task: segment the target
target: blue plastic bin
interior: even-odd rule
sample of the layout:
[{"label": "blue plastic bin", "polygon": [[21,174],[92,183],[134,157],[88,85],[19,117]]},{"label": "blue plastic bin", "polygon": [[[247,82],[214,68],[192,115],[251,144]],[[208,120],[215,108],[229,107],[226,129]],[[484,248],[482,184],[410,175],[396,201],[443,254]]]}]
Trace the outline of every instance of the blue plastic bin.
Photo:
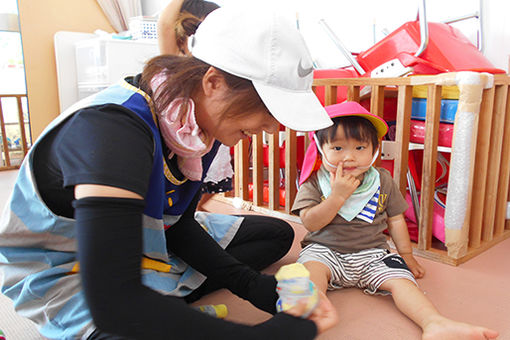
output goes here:
[{"label": "blue plastic bin", "polygon": [[[455,117],[457,110],[458,104],[458,100],[448,99],[441,99],[441,106],[440,121],[444,123],[454,123]],[[419,120],[425,120],[426,114],[426,108],[427,100],[423,98],[413,98],[412,103],[412,109],[411,118]]]}]

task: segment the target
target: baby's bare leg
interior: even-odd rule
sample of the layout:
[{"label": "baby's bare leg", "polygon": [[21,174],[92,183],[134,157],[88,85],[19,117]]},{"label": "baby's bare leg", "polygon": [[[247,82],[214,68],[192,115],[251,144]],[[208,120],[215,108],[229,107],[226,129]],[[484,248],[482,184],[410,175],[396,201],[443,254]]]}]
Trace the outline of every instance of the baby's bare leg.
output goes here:
[{"label": "baby's bare leg", "polygon": [[318,261],[309,261],[304,263],[304,265],[310,273],[310,277],[311,281],[315,284],[317,289],[321,292],[326,293],[327,289],[331,276],[331,272],[329,268],[324,264]]},{"label": "baby's bare leg", "polygon": [[397,308],[422,328],[423,332],[422,339],[427,340],[437,339],[438,340],[462,340],[467,339],[478,340],[493,339],[499,336],[497,332],[489,329],[455,321],[442,316],[416,285],[412,282],[406,279],[392,279],[383,283],[379,288],[391,292]]}]

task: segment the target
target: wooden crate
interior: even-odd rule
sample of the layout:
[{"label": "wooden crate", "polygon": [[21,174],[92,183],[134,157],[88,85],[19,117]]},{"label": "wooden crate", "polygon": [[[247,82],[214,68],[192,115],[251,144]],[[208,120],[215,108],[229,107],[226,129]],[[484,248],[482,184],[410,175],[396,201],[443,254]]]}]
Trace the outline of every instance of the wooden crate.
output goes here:
[{"label": "wooden crate", "polygon": [[[432,245],[433,208],[438,148],[438,134],[442,85],[453,85],[463,73],[453,73],[431,76],[416,76],[404,78],[362,78],[318,79],[314,80],[314,88],[325,87],[325,105],[337,103],[336,93],[339,86],[347,87],[347,100],[359,101],[369,95],[372,113],[382,116],[385,93],[395,93],[397,98],[396,134],[395,141],[398,149],[394,163],[394,178],[404,195],[406,191],[412,96],[413,87],[419,85],[428,87],[426,125],[421,190],[421,199],[419,219],[419,242],[413,246],[417,255],[452,265],[457,265],[477,255],[510,236],[510,223],[506,218],[507,203],[509,199],[510,155],[510,98],[508,94],[510,79],[508,75],[491,75],[468,72],[468,76],[480,76],[485,83],[478,92],[459,84],[460,91],[459,105],[475,111],[472,135],[471,155],[463,155],[470,158],[469,185],[464,191],[467,198],[466,212],[462,228],[458,230],[447,230],[446,250],[437,248]],[[280,176],[278,135],[269,136],[269,166],[264,169],[262,155],[262,136],[253,136],[250,156],[249,141],[243,140],[235,147],[235,197],[242,200],[246,208],[299,222],[299,217],[290,214],[290,209],[295,198],[297,173],[296,162],[296,132],[287,128],[285,132],[286,147],[285,154],[285,207],[279,206],[279,190]],[[263,202],[262,193],[264,179],[269,182],[269,202]],[[253,183],[253,199],[249,198],[248,183]],[[479,105],[473,104],[473,96],[480,98]],[[369,88],[368,95],[362,95]]]}]

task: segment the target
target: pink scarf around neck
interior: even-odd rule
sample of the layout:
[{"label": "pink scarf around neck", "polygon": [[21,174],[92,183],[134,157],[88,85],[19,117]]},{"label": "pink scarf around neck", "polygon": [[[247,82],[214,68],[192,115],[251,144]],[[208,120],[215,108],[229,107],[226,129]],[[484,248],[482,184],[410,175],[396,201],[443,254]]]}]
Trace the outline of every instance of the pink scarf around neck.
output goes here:
[{"label": "pink scarf around neck", "polygon": [[[201,129],[196,122],[194,102],[190,99],[180,98],[175,98],[167,107],[157,114],[159,123],[159,128],[166,145],[171,151],[170,158],[175,154],[177,157],[177,162],[179,169],[185,177],[191,180],[196,181],[202,180],[203,173],[202,164],[202,157],[211,150],[214,140]],[[156,100],[168,76],[162,71],[152,78],[151,85],[154,94],[153,97]]]}]

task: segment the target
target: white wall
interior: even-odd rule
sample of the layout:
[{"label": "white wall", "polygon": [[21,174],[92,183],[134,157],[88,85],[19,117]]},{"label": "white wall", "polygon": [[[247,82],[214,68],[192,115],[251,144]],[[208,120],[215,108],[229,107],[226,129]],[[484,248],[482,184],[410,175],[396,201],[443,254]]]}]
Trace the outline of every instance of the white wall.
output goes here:
[{"label": "white wall", "polygon": [[510,2],[507,0],[484,0],[485,14],[484,16],[486,29],[485,34],[487,43],[485,49],[485,54],[496,67],[504,69],[508,71],[510,51]]},{"label": "white wall", "polygon": [[[233,2],[255,2],[261,5],[272,6],[276,3],[299,13],[300,26],[314,58],[322,68],[339,67],[349,63],[326,35],[317,22],[323,17],[351,52],[362,52],[384,37],[383,31],[391,32],[407,21],[416,19],[419,0],[271,0],[215,0],[220,6]],[[507,70],[510,51],[510,0],[481,0],[483,6],[485,30],[484,34],[485,56],[497,67]],[[480,0],[427,0],[426,10],[429,21],[441,21],[473,13],[479,10]],[[478,23],[476,19],[454,24],[460,30],[476,45],[476,40]],[[167,3],[169,0],[143,0],[154,2]]]},{"label": "white wall", "polygon": [[152,16],[159,12],[165,5],[169,3],[169,0],[141,0],[142,6],[142,12],[144,16]]}]

